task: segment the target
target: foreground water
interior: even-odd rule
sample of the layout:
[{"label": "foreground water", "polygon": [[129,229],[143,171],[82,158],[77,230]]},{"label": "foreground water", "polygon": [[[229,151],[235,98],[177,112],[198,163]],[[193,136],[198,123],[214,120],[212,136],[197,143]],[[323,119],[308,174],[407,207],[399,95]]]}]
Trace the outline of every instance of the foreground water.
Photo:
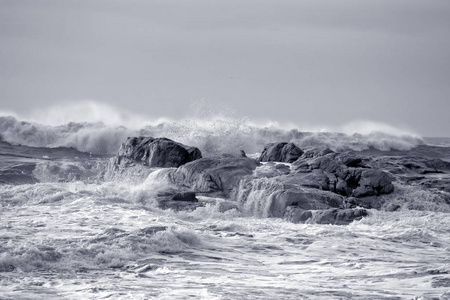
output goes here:
[{"label": "foreground water", "polygon": [[145,184],[132,187],[115,183],[93,184],[74,183],[42,183],[31,185],[1,187],[2,206],[0,234],[0,287],[3,299],[44,299],[57,298],[80,299],[142,299],[149,298],[172,299],[194,297],[208,299],[314,299],[318,298],[339,299],[401,299],[419,297],[426,299],[440,298],[447,299],[450,295],[450,236],[448,230],[450,223],[448,213],[408,210],[396,212],[371,211],[370,216],[347,226],[287,223],[277,219],[260,219],[244,216],[236,211],[218,212],[214,205],[188,212],[163,211],[153,207]]},{"label": "foreground water", "polygon": [[[155,196],[162,183],[154,180],[152,176],[142,181],[132,177],[119,181],[106,181],[101,177],[109,156],[85,153],[69,148],[34,148],[0,142],[0,299],[296,299],[450,299],[450,206],[439,195],[444,192],[405,187],[395,181],[395,192],[387,197],[403,204],[400,209],[394,212],[371,210],[369,216],[345,226],[310,224],[293,224],[276,218],[264,218],[252,211],[245,210],[245,206],[223,212],[220,205],[221,199],[202,198],[208,205],[190,212],[158,209]],[[392,150],[389,155],[425,154],[449,160],[449,147],[413,146],[408,149]]]}]

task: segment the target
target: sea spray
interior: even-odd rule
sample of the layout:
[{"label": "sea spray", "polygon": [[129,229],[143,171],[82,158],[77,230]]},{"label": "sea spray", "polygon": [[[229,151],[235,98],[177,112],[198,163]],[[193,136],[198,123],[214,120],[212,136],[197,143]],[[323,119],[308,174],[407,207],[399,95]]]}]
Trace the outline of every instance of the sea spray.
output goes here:
[{"label": "sea spray", "polygon": [[270,178],[257,178],[255,179],[245,179],[241,181],[237,189],[235,198],[236,197],[237,201],[241,204],[245,213],[250,216],[263,217],[271,217],[271,209],[273,198],[272,196],[274,192],[281,190],[283,186],[276,179]]},{"label": "sea spray", "polygon": [[248,153],[261,152],[265,145],[272,142],[295,142],[300,148],[317,147],[327,147],[337,151],[350,150],[361,151],[372,147],[382,150],[396,149],[401,150],[408,150],[418,145],[423,144],[423,140],[415,136],[403,135],[399,136],[377,132],[366,134],[356,134],[348,135],[343,133],[323,132],[318,133],[302,132],[295,129],[287,130],[271,127],[259,127],[244,119],[213,118],[209,120],[187,119],[176,122],[167,122],[156,125],[145,125],[139,130],[131,129],[121,126],[113,126],[102,123],[71,123],[55,126],[45,125],[17,120],[13,117],[0,117],[0,136],[6,142],[36,147],[72,147],[84,152],[113,155],[117,152],[121,144],[130,136],[141,136],[166,137],[185,144],[198,147],[202,152],[204,156],[212,156],[227,153],[237,154],[241,149]]}]

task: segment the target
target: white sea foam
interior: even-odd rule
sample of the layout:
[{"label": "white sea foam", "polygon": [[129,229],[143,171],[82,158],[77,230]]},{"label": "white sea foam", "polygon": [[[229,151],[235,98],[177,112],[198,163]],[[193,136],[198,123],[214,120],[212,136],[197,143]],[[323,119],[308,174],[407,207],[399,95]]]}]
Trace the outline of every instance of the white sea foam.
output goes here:
[{"label": "white sea foam", "polygon": [[[143,181],[129,182],[116,181],[99,183],[69,182],[49,182],[26,185],[0,185],[0,196],[2,208],[1,239],[6,242],[0,244],[0,270],[2,277],[0,289],[4,298],[26,299],[32,292],[40,300],[54,297],[95,299],[100,296],[112,299],[135,298],[182,298],[192,294],[205,299],[211,297],[254,299],[281,298],[285,299],[312,298],[343,299],[438,297],[448,291],[448,274],[450,267],[446,259],[450,246],[448,214],[432,207],[428,210],[371,211],[369,216],[347,226],[308,224],[292,224],[269,216],[265,208],[272,183],[267,180],[261,180],[248,187],[240,209],[233,209],[223,212],[219,208],[220,199],[210,199],[210,204],[190,212],[164,211],[157,209],[153,200],[157,191],[165,184],[155,171]],[[426,195],[400,190],[397,197],[403,201],[420,201],[407,195],[428,199]]]}]

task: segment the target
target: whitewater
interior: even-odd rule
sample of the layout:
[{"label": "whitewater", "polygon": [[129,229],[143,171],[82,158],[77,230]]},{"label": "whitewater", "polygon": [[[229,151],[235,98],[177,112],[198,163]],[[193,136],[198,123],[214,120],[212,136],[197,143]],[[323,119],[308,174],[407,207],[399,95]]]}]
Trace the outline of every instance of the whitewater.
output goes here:
[{"label": "whitewater", "polygon": [[[242,149],[250,156],[257,156],[268,142],[293,142],[303,149],[326,146],[334,151],[352,151],[381,159],[386,156],[400,158],[414,156],[450,162],[450,138],[424,138],[403,133],[374,131],[359,133],[311,132],[272,126],[259,126],[245,119],[238,119],[220,115],[209,119],[192,118],[176,122],[165,120],[137,126],[111,124],[97,120],[78,121],[56,124],[21,119],[16,116],[0,116],[0,299],[351,299],[450,299],[450,188],[426,188],[420,185],[405,186],[399,179],[394,182],[395,192],[382,196],[397,209],[369,209],[369,215],[348,225],[298,224],[266,215],[263,205],[269,194],[263,190],[248,199],[234,199],[230,202],[218,197],[197,196],[206,204],[193,210],[162,209],[157,205],[156,196],[168,184],[159,178],[156,171],[147,176],[129,173],[117,178],[106,177],[108,164],[126,138],[132,136],[166,137],[199,148],[205,157],[234,153]],[[432,181],[446,183],[447,173],[432,173]]]}]

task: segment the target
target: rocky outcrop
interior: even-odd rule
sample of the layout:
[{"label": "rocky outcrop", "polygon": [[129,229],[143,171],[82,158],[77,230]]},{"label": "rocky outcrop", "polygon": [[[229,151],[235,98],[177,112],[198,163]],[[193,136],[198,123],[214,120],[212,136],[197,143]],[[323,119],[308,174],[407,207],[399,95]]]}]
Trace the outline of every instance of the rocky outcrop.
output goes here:
[{"label": "rocky outcrop", "polygon": [[178,167],[188,162],[193,161],[202,157],[202,155],[199,149],[195,147],[190,147],[166,138],[138,137],[132,137],[122,144],[119,150],[118,157],[122,160],[130,160],[138,162],[151,167]]},{"label": "rocky outcrop", "polygon": [[219,197],[225,200],[219,206],[220,210],[236,209],[262,216],[281,218],[295,222],[309,222],[333,224],[346,224],[363,217],[368,213],[364,208],[380,207],[378,196],[390,193],[394,190],[393,179],[389,174],[376,167],[376,163],[371,159],[357,156],[353,153],[336,153],[329,149],[312,149],[305,153],[293,143],[276,143],[267,145],[258,160],[241,155],[225,155],[218,157],[201,158],[201,153],[197,148],[186,146],[165,138],[156,139],[139,137],[128,139],[122,146],[117,157],[111,160],[112,167],[119,173],[126,169],[133,169],[145,175],[146,170],[164,167],[152,173],[155,180],[167,180],[169,189],[159,193],[157,199],[160,208],[191,210],[206,204],[198,200],[197,195]]},{"label": "rocky outcrop", "polygon": [[275,143],[267,144],[264,149],[258,161],[264,162],[268,162],[272,161],[277,162],[286,162],[291,163],[297,160],[304,152],[294,144],[290,143],[283,142],[281,143]]},{"label": "rocky outcrop", "polygon": [[368,212],[363,208],[380,208],[384,200],[378,197],[382,195],[392,193],[394,189],[392,182],[394,179],[389,173],[373,167],[371,159],[360,157],[350,152],[342,153],[335,153],[328,149],[318,151],[309,151],[291,164],[276,163],[272,162],[264,163],[255,170],[255,177],[246,177],[240,186],[239,199],[243,204],[254,199],[267,199],[263,205],[253,205],[252,210],[260,210],[259,214],[269,217],[279,217],[295,222],[307,222],[337,224],[346,224],[364,217]]},{"label": "rocky outcrop", "polygon": [[152,171],[152,168],[163,168],[178,167],[188,162],[201,158],[202,154],[198,148],[184,145],[166,138],[138,137],[129,137],[121,146],[117,155],[109,160],[104,176],[106,179],[127,180],[145,179]]}]

